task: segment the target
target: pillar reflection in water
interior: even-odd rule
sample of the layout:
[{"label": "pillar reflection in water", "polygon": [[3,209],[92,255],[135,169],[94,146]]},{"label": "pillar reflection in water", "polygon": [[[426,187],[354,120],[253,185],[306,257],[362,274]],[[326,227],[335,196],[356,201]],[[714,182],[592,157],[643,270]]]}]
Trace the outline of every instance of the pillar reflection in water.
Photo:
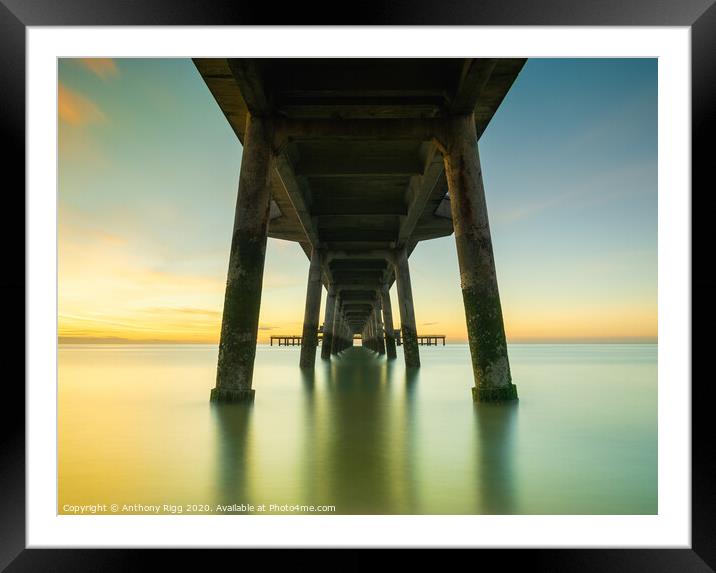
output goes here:
[{"label": "pillar reflection in water", "polygon": [[482,514],[512,514],[519,513],[518,493],[514,478],[515,466],[515,440],[519,403],[515,401],[500,403],[484,403],[474,407],[474,413],[476,437],[475,460],[476,473],[475,482],[478,492],[475,513]]},{"label": "pillar reflection in water", "polygon": [[337,514],[414,514],[433,513],[510,514],[519,512],[514,477],[517,403],[479,405],[462,427],[457,414],[433,396],[445,390],[443,380],[437,380],[421,369],[405,368],[401,361],[392,361],[364,348],[350,348],[326,361],[318,361],[314,370],[286,369],[294,374],[279,391],[266,388],[264,409],[273,411],[268,417],[246,405],[215,404],[212,411],[216,429],[216,503],[227,505],[244,502],[253,504],[292,503],[311,505],[335,505]]},{"label": "pillar reflection in water", "polygon": [[377,360],[373,354],[359,348],[344,351],[341,361],[334,364],[327,381],[326,408],[328,414],[327,433],[322,437],[326,451],[326,484],[339,513],[358,514],[394,513],[394,498],[392,494],[391,467],[394,458],[399,451],[395,444],[395,436],[390,433],[391,406],[385,360]]},{"label": "pillar reflection in water", "polygon": [[[420,498],[418,494],[418,478],[420,470],[417,461],[418,443],[418,418],[417,397],[419,385],[420,370],[410,368],[403,371],[405,385],[402,412],[401,428],[403,439],[401,471],[401,491],[404,499],[405,513],[420,514],[421,510]],[[389,368],[395,363],[389,362]]]},{"label": "pillar reflection in water", "polygon": [[211,405],[211,412],[215,423],[216,433],[216,476],[215,503],[224,505],[252,503],[249,477],[252,459],[251,444],[251,420],[253,408],[253,404],[238,403],[234,404],[216,403]]}]

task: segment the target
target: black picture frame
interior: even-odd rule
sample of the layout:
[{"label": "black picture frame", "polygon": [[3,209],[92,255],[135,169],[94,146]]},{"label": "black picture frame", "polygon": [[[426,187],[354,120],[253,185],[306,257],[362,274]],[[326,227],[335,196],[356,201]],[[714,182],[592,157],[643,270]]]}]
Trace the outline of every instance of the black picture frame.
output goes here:
[{"label": "black picture frame", "polygon": [[[710,378],[697,368],[709,354],[709,329],[715,322],[716,282],[709,279],[707,265],[713,250],[713,233],[707,220],[713,187],[708,179],[713,160],[708,148],[716,132],[716,6],[712,0],[609,0],[575,3],[569,0],[497,0],[437,2],[406,0],[354,4],[361,10],[348,11],[339,2],[327,8],[318,4],[295,3],[276,6],[266,3],[154,0],[150,1],[64,0],[0,0],[0,68],[2,72],[0,118],[5,149],[2,156],[4,182],[2,239],[4,262],[0,286],[6,302],[3,353],[7,365],[25,355],[25,337],[18,334],[25,331],[25,279],[25,250],[19,247],[25,232],[9,223],[14,221],[24,228],[25,160],[25,42],[27,26],[144,25],[433,25],[686,26],[691,28],[692,80],[692,308],[699,308],[692,316],[692,435],[692,549],[581,549],[477,550],[475,565],[488,566],[499,562],[501,569],[523,566],[533,571],[716,571],[716,461],[711,440],[712,428],[708,389]],[[25,549],[25,394],[17,376],[6,375],[2,394],[4,407],[0,420],[0,567],[8,571],[122,571],[175,566],[208,568],[217,557],[237,558],[236,551],[243,551],[241,562],[260,551],[254,550]],[[275,552],[268,557],[260,550],[263,566],[278,558],[296,569],[326,567],[355,570],[374,557],[376,550],[346,549],[335,559],[320,559],[305,550]],[[444,564],[454,556],[437,551],[415,555],[424,564],[431,559]]]}]

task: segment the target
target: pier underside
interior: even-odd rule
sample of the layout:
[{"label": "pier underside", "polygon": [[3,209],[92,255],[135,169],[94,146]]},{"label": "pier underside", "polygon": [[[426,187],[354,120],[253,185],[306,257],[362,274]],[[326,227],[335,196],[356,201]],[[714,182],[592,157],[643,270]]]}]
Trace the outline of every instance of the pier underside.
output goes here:
[{"label": "pier underside", "polygon": [[310,262],[308,276],[300,366],[311,369],[315,364],[321,293],[324,287],[329,294],[324,321],[322,359],[353,345],[354,334],[360,334],[364,345],[393,360],[396,354],[389,290],[396,283],[402,343],[407,367],[421,366],[408,259],[418,242],[455,234],[475,381],[474,398],[480,400],[517,398],[510,374],[477,143],[525,62],[521,59],[195,59],[196,66],[244,148],[221,337],[215,399],[253,399],[252,375],[262,272],[267,237],[299,242]]}]

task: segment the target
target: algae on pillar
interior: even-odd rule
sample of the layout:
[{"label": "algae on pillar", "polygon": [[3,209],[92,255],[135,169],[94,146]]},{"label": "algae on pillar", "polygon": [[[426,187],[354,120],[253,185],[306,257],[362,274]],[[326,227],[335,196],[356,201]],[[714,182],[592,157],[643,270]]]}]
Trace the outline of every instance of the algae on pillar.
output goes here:
[{"label": "algae on pillar", "polygon": [[417,336],[417,332],[412,293],[407,253],[405,249],[401,249],[396,253],[394,263],[399,305],[399,309],[401,320],[402,342],[404,353],[406,367],[420,367],[420,361]]},{"label": "algae on pillar", "polygon": [[328,290],[327,298],[326,302],[321,351],[321,359],[330,359],[333,337],[333,326],[336,303],[336,294],[334,285],[330,283]]},{"label": "algae on pillar", "polygon": [[322,289],[321,276],[321,257],[317,248],[313,248],[311,253],[305,307],[300,359],[300,368],[313,368],[315,365],[315,357],[317,345],[317,334],[320,311],[320,306]]},{"label": "algae on pillar", "polygon": [[475,384],[472,390],[474,401],[500,401],[517,399],[516,386],[512,383],[489,224],[478,149],[474,114],[452,117],[447,124],[446,152],[444,158],[461,280],[461,284]]},{"label": "algae on pillar", "polygon": [[383,319],[385,330],[385,340],[387,359],[394,359],[397,357],[395,337],[394,327],[392,315],[392,306],[388,289],[385,285],[380,292],[380,297],[382,305]]},{"label": "algae on pillar", "polygon": [[211,392],[211,401],[222,402],[253,401],[252,378],[255,358],[270,205],[269,171],[271,162],[270,131],[263,119],[247,115],[244,143],[226,285],[219,347],[216,386]]}]

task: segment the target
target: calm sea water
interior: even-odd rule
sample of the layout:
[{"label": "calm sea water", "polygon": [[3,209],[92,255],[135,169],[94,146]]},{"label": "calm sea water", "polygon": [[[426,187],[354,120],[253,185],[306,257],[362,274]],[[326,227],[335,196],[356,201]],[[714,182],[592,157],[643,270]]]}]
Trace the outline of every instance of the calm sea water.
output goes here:
[{"label": "calm sea water", "polygon": [[285,506],[334,506],[337,514],[657,514],[657,345],[510,345],[512,375],[520,396],[519,403],[505,405],[473,404],[471,397],[472,376],[467,345],[421,347],[422,369],[406,375],[400,347],[397,361],[389,361],[361,348],[351,349],[327,362],[318,358],[315,372],[309,376],[298,369],[299,348],[259,346],[254,377],[255,405],[210,405],[209,393],[214,384],[217,349],[213,346],[70,346],[59,349],[58,513],[71,513],[66,506],[100,504],[132,505],[126,512],[152,513],[141,506],[160,505],[159,513],[245,511],[247,505],[265,505],[266,513],[311,512]]}]

